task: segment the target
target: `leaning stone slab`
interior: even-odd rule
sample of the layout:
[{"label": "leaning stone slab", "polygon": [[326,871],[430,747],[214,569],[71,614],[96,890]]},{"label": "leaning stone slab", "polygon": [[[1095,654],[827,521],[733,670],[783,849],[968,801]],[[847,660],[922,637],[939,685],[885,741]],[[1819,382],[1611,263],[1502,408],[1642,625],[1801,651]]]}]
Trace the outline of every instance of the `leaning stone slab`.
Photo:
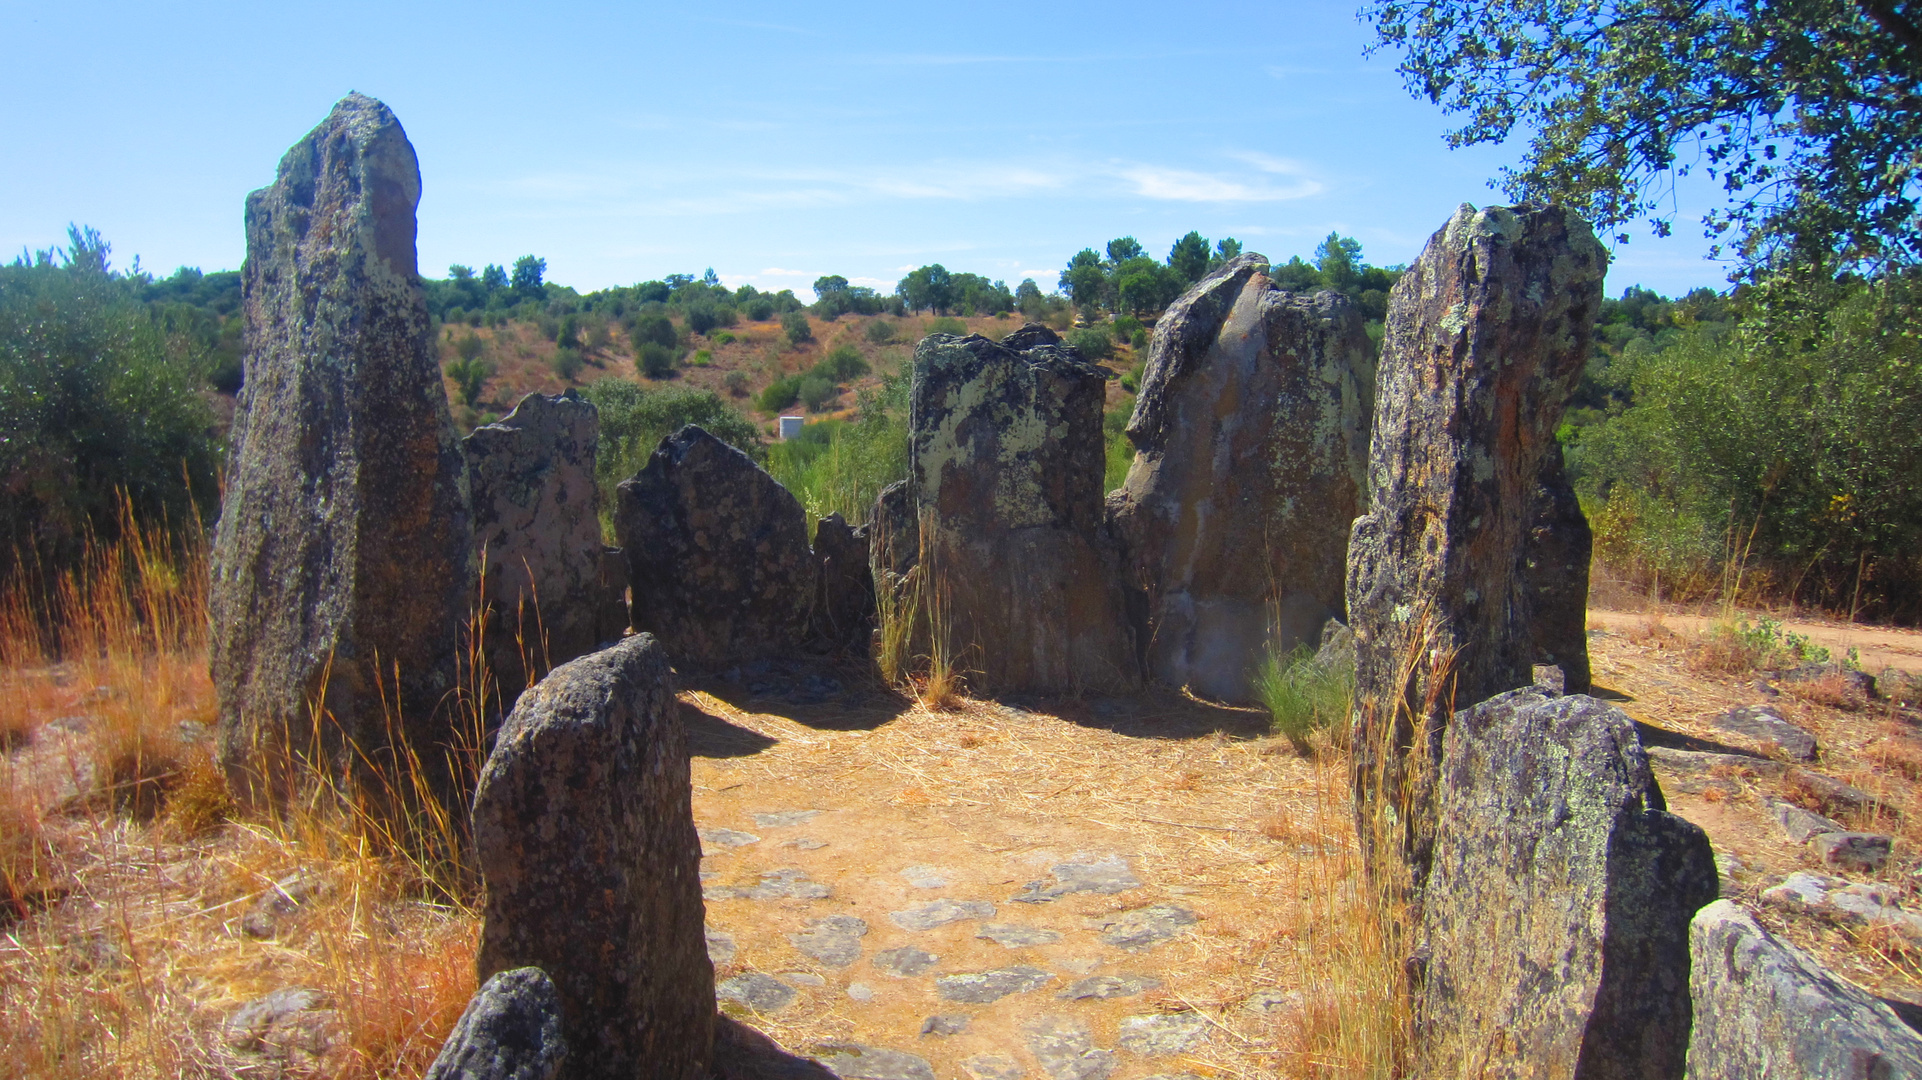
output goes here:
[{"label": "leaning stone slab", "polygon": [[482,598],[490,608],[485,632],[486,656],[507,708],[524,688],[550,668],[593,651],[600,640],[602,546],[595,470],[599,425],[596,407],[571,392],[560,396],[528,395],[502,420],[475,428],[462,442],[472,494],[477,558],[482,560]]},{"label": "leaning stone slab", "polygon": [[1127,433],[1137,452],[1124,485],[1107,500],[1131,580],[1148,597],[1148,672],[1160,682],[1220,699],[1252,700],[1254,674],[1269,649],[1313,645],[1324,621],[1342,612],[1348,531],[1360,508],[1373,406],[1374,352],[1359,309],[1337,292],[1297,293],[1281,289],[1266,275],[1267,258],[1252,253],[1232,260],[1189,289],[1159,320]]},{"label": "leaning stone slab", "polygon": [[567,1056],[559,993],[551,979],[541,969],[529,967],[496,973],[477,991],[426,1074],[426,1080],[558,1080]]},{"label": "leaning stone slab", "polygon": [[1765,808],[1782,829],[1788,838],[1798,843],[1807,842],[1812,838],[1825,833],[1841,833],[1847,831],[1846,826],[1827,817],[1815,813],[1781,800],[1766,798],[1762,801]]},{"label": "leaning stone slab", "polygon": [[689,764],[668,656],[651,635],[642,634],[558,668],[524,694],[504,724],[480,778],[473,809],[476,855],[486,890],[477,970],[482,979],[507,969],[534,965],[549,973],[560,993],[571,1075],[586,1077],[649,1075],[697,1080],[707,1069],[715,1000],[698,875],[700,850],[692,815]]},{"label": "leaning stone slab", "polygon": [[1771,706],[1759,705],[1732,709],[1715,718],[1711,723],[1718,729],[1738,736],[1755,744],[1762,752],[1778,753],[1792,760],[1806,762],[1815,760],[1819,749],[1816,737],[1786,720]]},{"label": "leaning stone slab", "polygon": [[805,642],[819,570],[808,542],[805,513],[797,499],[743,453],[692,424],[665,438],[638,475],[619,484],[615,528],[628,562],[634,629],[656,634],[671,651],[677,664],[697,670],[792,653]]},{"label": "leaning stone slab", "polygon": [[1922,1039],[1886,1005],[1833,974],[1799,949],[1774,937],[1736,904],[1723,900],[1705,906],[1690,925],[1692,1027],[1687,1058],[1687,1080],[1915,1080],[1922,1077]]},{"label": "leaning stone slab", "polygon": [[1347,605],[1358,648],[1355,702],[1358,724],[1354,773],[1365,816],[1378,808],[1392,822],[1408,807],[1401,840],[1418,883],[1429,860],[1432,810],[1419,778],[1405,778],[1406,751],[1423,725],[1430,735],[1420,760],[1438,761],[1451,709],[1531,684],[1539,653],[1536,626],[1541,599],[1530,586],[1527,568],[1543,463],[1588,355],[1608,257],[1587,224],[1566,208],[1525,204],[1479,210],[1463,204],[1397,283],[1391,295],[1377,379],[1365,515],[1355,520],[1348,550]]},{"label": "leaning stone slab", "polygon": [[1487,1074],[1555,1078],[1680,1076],[1689,1033],[1687,926],[1695,912],[1718,895],[1718,875],[1707,838],[1698,827],[1667,812],[1628,716],[1604,702],[1580,695],[1554,698],[1528,689],[1511,691],[1456,714],[1449,726],[1439,775],[1437,842],[1416,928],[1423,967],[1417,1010],[1425,1075],[1456,1076],[1485,1067]]},{"label": "leaning stone slab", "polygon": [[414,749],[439,797],[454,804],[456,780],[445,772],[446,748],[457,741],[446,701],[456,684],[460,628],[473,603],[472,536],[462,458],[449,411],[416,260],[415,210],[422,189],[415,153],[392,111],[376,100],[354,93],[283,157],[274,183],[247,198],[242,307],[246,330],[245,381],[232,429],[229,467],[210,563],[210,664],[218,701],[219,757],[237,788],[254,797],[284,797],[295,777],[282,766],[318,747],[324,769],[358,776],[369,799],[382,800],[400,778],[370,776],[395,741]]},{"label": "leaning stone slab", "polygon": [[870,563],[869,526],[851,527],[837,511],[817,521],[813,549],[820,564],[819,589],[811,617],[814,640],[821,646],[867,654],[876,621],[876,605],[874,581]]}]

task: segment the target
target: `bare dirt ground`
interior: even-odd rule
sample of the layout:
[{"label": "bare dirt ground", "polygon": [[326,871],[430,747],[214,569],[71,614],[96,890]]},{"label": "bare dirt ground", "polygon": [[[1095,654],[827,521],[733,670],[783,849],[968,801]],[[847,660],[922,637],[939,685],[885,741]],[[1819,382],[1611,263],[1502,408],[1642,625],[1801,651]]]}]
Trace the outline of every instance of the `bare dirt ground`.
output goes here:
[{"label": "bare dirt ground", "polygon": [[[1922,674],[1922,631],[1802,617],[1781,619],[1782,630],[1807,636],[1816,644],[1829,649],[1837,659],[1846,656],[1851,648],[1858,650],[1860,668],[1873,673],[1890,666],[1915,674]],[[1722,616],[1715,612],[1668,606],[1660,607],[1660,621],[1674,631],[1699,635],[1709,630]],[[1591,608],[1588,614],[1589,626],[1622,633],[1646,624],[1651,613],[1647,610],[1615,610]],[[1753,619],[1756,613],[1746,613]]]}]

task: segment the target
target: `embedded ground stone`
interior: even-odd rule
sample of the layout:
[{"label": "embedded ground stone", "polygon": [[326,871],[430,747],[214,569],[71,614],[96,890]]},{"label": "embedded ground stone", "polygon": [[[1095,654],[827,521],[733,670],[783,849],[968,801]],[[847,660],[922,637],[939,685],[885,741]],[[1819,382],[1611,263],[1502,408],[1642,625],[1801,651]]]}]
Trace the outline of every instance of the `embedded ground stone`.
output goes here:
[{"label": "embedded ground stone", "polygon": [[870,961],[873,967],[895,977],[915,977],[933,969],[940,957],[912,946],[903,946],[877,952]]},{"label": "embedded ground stone", "polygon": [[967,1029],[970,1019],[969,1014],[939,1014],[925,1018],[920,1034],[946,1036],[959,1034]]},{"label": "embedded ground stone", "polygon": [[481,775],[472,810],[476,856],[485,889],[477,972],[482,979],[504,970],[534,965],[549,973],[560,995],[571,1074],[588,1077],[649,1074],[694,1080],[706,1074],[714,1013],[713,968],[707,952],[687,749],[666,652],[651,635],[641,634],[559,667],[522,695],[503,726]]},{"label": "embedded ground stone", "polygon": [[1221,699],[1251,701],[1256,670],[1269,649],[1313,645],[1324,620],[1342,612],[1348,530],[1361,505],[1373,408],[1374,352],[1359,308],[1338,292],[1306,294],[1282,290],[1266,275],[1267,259],[1246,253],[1206,276],[1172,304],[1158,321],[1127,434],[1137,451],[1123,486],[1108,497],[1108,509],[1132,585],[1147,598],[1147,670],[1162,683]]},{"label": "embedded ground stone", "polygon": [[724,964],[733,960],[737,951],[735,939],[728,933],[709,928],[704,931],[709,959],[716,964]]},{"label": "embedded ground stone", "polygon": [[793,810],[761,813],[755,813],[751,815],[757,825],[764,828],[789,827],[806,823],[823,812],[819,810]]},{"label": "embedded ground stone", "polygon": [[1876,926],[1889,928],[1913,945],[1922,945],[1922,917],[1901,909],[1898,905],[1899,890],[1881,883],[1855,883],[1821,874],[1798,872],[1790,875],[1778,885],[1763,891],[1760,898],[1763,902],[1849,926]]},{"label": "embedded ground stone", "polygon": [[1687,1059],[1687,1080],[1725,1080],[1765,1076],[1773,1080],[1914,1080],[1922,1075],[1922,1040],[1887,1005],[1838,977],[1797,948],[1774,937],[1734,903],[1718,900],[1699,911],[1690,927],[1692,1024]]},{"label": "embedded ground stone", "polygon": [[1117,1045],[1121,1049],[1144,1055],[1158,1055],[1185,1051],[1205,1040],[1208,1033],[1207,1021],[1198,1013],[1182,1012],[1124,1017],[1120,1022]]},{"label": "embedded ground stone", "polygon": [[1667,747],[1649,746],[1644,748],[1645,755],[1651,764],[1679,773],[1691,774],[1775,776],[1783,775],[1788,768],[1785,764],[1767,759],[1739,754],[1680,750]]},{"label": "embedded ground stone", "polygon": [[1773,706],[1759,705],[1731,709],[1710,721],[1714,727],[1755,742],[1765,751],[1775,751],[1795,761],[1813,761],[1818,755],[1818,744],[1814,736],[1781,717]]},{"label": "embedded ground stone", "polygon": [[476,428],[461,443],[471,488],[475,548],[483,584],[481,595],[489,610],[484,636],[486,653],[504,705],[509,707],[530,680],[549,668],[592,652],[599,642],[602,546],[595,469],[599,427],[596,407],[571,392],[559,396],[527,395],[505,418]]},{"label": "embedded ground stone", "polygon": [[456,740],[448,700],[456,685],[460,632],[474,596],[473,538],[464,470],[417,265],[415,212],[422,187],[415,153],[390,109],[372,98],[352,93],[282,158],[274,183],[247,196],[247,256],[241,272],[246,373],[230,435],[231,449],[209,566],[210,667],[218,702],[218,754],[232,782],[248,798],[285,798],[296,780],[292,763],[318,749],[321,769],[353,780],[378,808],[405,779],[375,776],[376,763],[414,752],[434,793],[451,808],[461,800],[445,761]]},{"label": "embedded ground stone", "polygon": [[1044,970],[1025,965],[1014,968],[973,973],[962,973],[939,977],[936,981],[937,991],[942,998],[963,1003],[986,1004],[1015,993],[1026,993],[1038,988],[1054,977]]},{"label": "embedded ground stone", "polygon": [[780,972],[780,978],[793,985],[807,986],[819,988],[826,985],[825,977],[808,972],[796,971]]},{"label": "embedded ground stone", "polygon": [[1013,1060],[1002,1056],[984,1054],[971,1057],[962,1062],[963,1069],[974,1080],[1021,1080],[1025,1075],[1025,1070]]},{"label": "embedded ground stone", "polygon": [[230,1048],[277,1058],[285,1058],[301,1053],[317,1055],[325,1052],[339,1026],[338,1012],[327,1007],[332,1000],[325,992],[308,988],[281,988],[247,1002],[234,1012],[224,1026],[223,1039]]},{"label": "embedded ground stone", "polygon": [[[966,659],[972,683],[989,692],[1081,693],[1131,689],[1139,684],[1139,661],[1128,601],[1120,581],[1119,554],[1105,523],[1102,486],[1105,456],[1102,420],[1107,373],[1043,327],[1030,326],[997,344],[979,336],[930,335],[917,346],[910,392],[909,483],[900,513],[928,517],[917,534],[930,559],[919,573],[945,599],[947,644]],[[877,561],[877,584],[890,581]],[[896,549],[887,558],[899,565],[904,554]]]},{"label": "embedded ground stone", "polygon": [[1040,882],[1031,882],[1011,900],[1026,903],[1045,903],[1073,893],[1086,892],[1109,895],[1136,888],[1142,884],[1120,855],[1112,855],[1092,863],[1063,862],[1049,868],[1056,881],[1055,885],[1044,888]]},{"label": "embedded ground stone", "polygon": [[665,438],[637,476],[620,484],[614,526],[629,563],[633,628],[657,634],[684,668],[710,668],[793,652],[804,642],[817,586],[818,567],[808,542],[805,512],[796,498],[740,451],[692,424]]},{"label": "embedded ground stone", "polygon": [[[1538,598],[1529,586],[1527,567],[1543,463],[1587,358],[1608,258],[1587,224],[1567,208],[1523,204],[1514,207],[1460,208],[1393,288],[1379,366],[1364,515],[1355,520],[1348,549],[1347,606],[1357,643],[1355,777],[1361,811],[1378,806],[1403,829],[1402,840],[1419,888],[1434,837],[1428,791],[1403,792],[1404,758],[1419,728],[1429,731],[1424,760],[1438,762],[1451,708],[1533,683]],[[1376,747],[1395,748],[1389,761],[1373,760]]]},{"label": "embedded ground stone", "polygon": [[1889,858],[1892,846],[1892,837],[1886,835],[1849,832],[1829,832],[1813,836],[1808,845],[1825,865],[1846,872],[1874,873],[1880,870]]},{"label": "embedded ground stone", "polygon": [[847,993],[851,999],[862,1002],[867,1002],[872,1000],[874,996],[874,990],[866,984],[858,982],[848,984]]},{"label": "embedded ground stone", "polygon": [[933,1069],[925,1059],[905,1052],[853,1043],[820,1045],[815,1050],[816,1059],[845,1080],[934,1080]]},{"label": "embedded ground stone", "polygon": [[828,886],[812,881],[805,872],[797,868],[783,868],[761,873],[758,885],[744,887],[708,886],[703,889],[703,898],[712,900],[739,899],[762,901],[790,898],[808,900],[827,898],[832,893]]},{"label": "embedded ground stone", "polygon": [[529,967],[496,973],[476,992],[427,1072],[425,1080],[557,1080],[567,1057],[559,993],[550,978],[539,969]]},{"label": "embedded ground stone", "polygon": [[1101,921],[1097,924],[1105,931],[1100,938],[1104,943],[1130,951],[1143,951],[1169,940],[1198,920],[1193,911],[1179,904],[1160,903],[1125,912],[1110,920]]},{"label": "embedded ground stone", "polygon": [[1790,768],[1786,775],[1785,789],[1795,793],[1807,802],[1817,805],[1825,813],[1833,815],[1854,815],[1875,812],[1885,812],[1898,817],[1898,812],[1868,792],[1838,779],[1804,768]]},{"label": "embedded ground stone", "polygon": [[913,887],[928,889],[943,888],[951,884],[945,875],[949,872],[937,867],[918,864],[903,868],[901,874]]},{"label": "embedded ground stone", "polygon": [[1436,796],[1438,840],[1417,923],[1417,947],[1424,959],[1417,1005],[1425,1075],[1451,1076],[1476,1070],[1548,1078],[1673,1077],[1681,1075],[1689,1029],[1687,927],[1695,911],[1718,896],[1719,879],[1707,838],[1697,826],[1667,812],[1627,714],[1588,696],[1549,697],[1530,687],[1506,693],[1455,714],[1448,727]]},{"label": "embedded ground stone", "polygon": [[760,1013],[771,1013],[786,1007],[795,1000],[797,993],[793,987],[771,976],[758,972],[751,972],[725,979],[716,986],[717,999],[738,1002]]},{"label": "embedded ground stone", "polygon": [[1045,1074],[1052,1080],[1105,1080],[1113,1071],[1116,1062],[1111,1051],[1096,1048],[1086,1025],[1073,1017],[1050,1016],[1038,1018],[1025,1027],[1028,1047]]},{"label": "embedded ground stone", "polygon": [[1057,995],[1058,998],[1070,1000],[1103,1000],[1136,995],[1160,985],[1159,980],[1144,976],[1124,974],[1095,976],[1079,980]]},{"label": "embedded ground stone", "polygon": [[759,842],[760,837],[744,832],[720,828],[704,828],[698,830],[698,835],[704,847],[715,847],[723,849],[730,849]]},{"label": "embedded ground stone", "polygon": [[846,967],[855,962],[861,954],[860,938],[868,932],[868,923],[856,917],[845,915],[835,915],[810,922],[805,932],[788,935],[790,942],[802,953],[833,967]]},{"label": "embedded ground stone", "polygon": [[783,841],[780,846],[786,848],[793,848],[799,850],[816,850],[828,846],[827,842],[807,837],[802,837]]},{"label": "embedded ground stone", "polygon": [[1000,945],[1011,948],[1049,944],[1061,939],[1061,934],[1055,931],[1034,927],[1009,924],[984,924],[976,934],[976,938],[991,940]]},{"label": "embedded ground stone", "polygon": [[903,929],[921,931],[962,920],[991,918],[995,913],[995,905],[987,901],[958,901],[944,898],[889,914],[890,920]]},{"label": "embedded ground stone", "polygon": [[1763,803],[1773,819],[1778,823],[1787,837],[1799,843],[1806,842],[1819,834],[1847,832],[1846,826],[1827,817],[1815,813],[1781,800],[1764,798]]}]

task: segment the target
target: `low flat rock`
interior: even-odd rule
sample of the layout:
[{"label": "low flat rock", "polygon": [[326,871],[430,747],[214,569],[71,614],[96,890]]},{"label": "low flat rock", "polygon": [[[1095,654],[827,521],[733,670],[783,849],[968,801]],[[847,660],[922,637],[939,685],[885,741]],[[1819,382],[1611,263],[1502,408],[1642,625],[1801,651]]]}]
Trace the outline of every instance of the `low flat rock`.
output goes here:
[{"label": "low flat rock", "polygon": [[1094,862],[1064,862],[1050,867],[1050,873],[1055,877],[1055,884],[1047,887],[1041,882],[1030,882],[1011,900],[1024,903],[1046,903],[1071,894],[1084,892],[1109,895],[1140,887],[1142,883],[1120,855],[1112,855]]},{"label": "low flat rock", "polygon": [[1851,832],[1825,832],[1812,837],[1808,846],[1826,866],[1843,872],[1872,873],[1879,871],[1887,862],[1892,849],[1892,837],[1886,835]]},{"label": "low flat rock", "polygon": [[1263,989],[1255,992],[1243,1000],[1241,1007],[1243,1011],[1258,1015],[1274,1015],[1280,1013],[1300,1010],[1305,1002],[1301,991],[1285,991],[1273,989]]},{"label": "low flat rock", "polygon": [[556,1080],[567,1056],[567,1045],[561,1029],[561,1004],[558,991],[543,971],[529,967],[496,973],[477,991],[425,1075],[425,1080]]},{"label": "low flat rock", "polygon": [[848,985],[847,990],[848,996],[853,1000],[865,1003],[873,1000],[874,990],[869,985],[859,982],[853,982]]},{"label": "low flat rock", "polygon": [[1026,1074],[1025,1069],[1012,1059],[995,1054],[979,1054],[963,1060],[961,1064],[963,1069],[972,1080],[1021,1080]]},{"label": "low flat rock", "polygon": [[824,811],[818,810],[790,810],[784,811],[751,813],[751,816],[757,826],[765,828],[778,828],[791,827],[807,823]]},{"label": "low flat rock", "polygon": [[1776,753],[1796,761],[1807,762],[1815,760],[1819,754],[1817,740],[1811,733],[1784,719],[1773,705],[1756,705],[1732,709],[1711,720],[1711,727],[1743,738],[1766,752]]},{"label": "low flat rock", "polygon": [[704,828],[698,830],[704,853],[711,848],[732,849],[760,842],[760,837],[749,833],[723,828]]},{"label": "low flat rock", "polygon": [[1058,994],[1058,998],[1069,1000],[1103,1000],[1137,995],[1160,985],[1160,981],[1146,976],[1129,974],[1095,976],[1080,979]]},{"label": "low flat rock", "polygon": [[889,919],[904,930],[923,931],[958,921],[991,918],[996,912],[995,904],[987,901],[958,901],[944,898],[889,914]]},{"label": "low flat rock", "polygon": [[1118,1044],[1120,1049],[1143,1055],[1157,1055],[1183,1052],[1203,1042],[1209,1033],[1206,1018],[1195,1012],[1141,1015],[1125,1017],[1120,1021]]},{"label": "low flat rock", "polygon": [[1098,922],[1103,932],[1100,939],[1103,943],[1130,951],[1138,952],[1152,948],[1174,937],[1185,928],[1196,923],[1198,919],[1192,910],[1179,904],[1161,903],[1124,912],[1112,919]]},{"label": "low flat rock", "polygon": [[1798,843],[1803,843],[1820,834],[1846,832],[1846,827],[1832,819],[1779,799],[1763,798],[1763,804],[1765,809],[1778,824],[1788,838]]},{"label": "low flat rock", "polygon": [[1819,806],[1823,812],[1832,815],[1852,815],[1877,812],[1898,816],[1894,810],[1866,791],[1838,779],[1808,769],[1796,768],[1788,771],[1785,786],[1798,793],[1805,801]]},{"label": "low flat rock", "polygon": [[1764,903],[1854,926],[1887,926],[1914,943],[1922,944],[1922,918],[1897,906],[1899,891],[1893,887],[1877,883],[1851,883],[1839,878],[1806,872],[1797,872],[1788,876],[1782,883],[1763,892],[1760,897]]},{"label": "low flat rock", "polygon": [[814,1053],[816,1060],[845,1080],[934,1080],[934,1073],[929,1063],[923,1058],[906,1052],[854,1043],[833,1043],[816,1046]]},{"label": "low flat rock", "polygon": [[1025,1027],[1028,1048],[1045,1074],[1052,1080],[1105,1080],[1114,1071],[1115,1061],[1112,1051],[1095,1048],[1087,1025],[1072,1017],[1049,1016],[1039,1018]]},{"label": "low flat rock", "polygon": [[917,864],[902,869],[901,876],[916,888],[931,889],[945,888],[950,884],[949,871],[938,867]]},{"label": "low flat rock", "polygon": [[812,881],[805,872],[795,868],[784,868],[778,870],[763,872],[757,885],[744,887],[728,886],[706,886],[703,890],[703,898],[709,900],[742,899],[761,901],[789,898],[807,900],[827,898],[831,892],[828,886]]},{"label": "low flat rock", "polygon": [[1062,935],[1058,932],[1041,928],[1012,924],[990,923],[982,926],[975,936],[980,939],[990,940],[1005,947],[1014,948],[1049,944],[1060,940]]},{"label": "low flat rock", "polygon": [[735,940],[731,934],[709,928],[705,932],[707,950],[711,963],[724,964],[732,961],[736,955],[737,947]]},{"label": "low flat rock", "polygon": [[871,965],[884,973],[898,977],[912,977],[921,975],[931,970],[939,960],[938,956],[912,946],[903,946],[880,951],[870,959]]},{"label": "low flat rock", "polygon": [[1682,750],[1657,746],[1645,746],[1644,753],[1651,766],[1682,774],[1706,774],[1772,776],[1783,774],[1788,768],[1783,763],[1748,755]]},{"label": "low flat rock", "polygon": [[846,915],[834,915],[811,922],[803,932],[788,935],[790,942],[802,953],[832,967],[841,968],[853,964],[861,955],[860,938],[868,933],[868,924],[860,918]]},{"label": "low flat rock", "polygon": [[960,1034],[966,1030],[970,1021],[970,1015],[963,1013],[937,1015],[926,1017],[921,1028],[921,1034],[926,1035],[948,1036]]},{"label": "low flat rock", "polygon": [[801,837],[783,841],[780,847],[801,850],[817,850],[828,846],[828,842],[809,837]]},{"label": "low flat rock", "polygon": [[720,1000],[737,1002],[761,1013],[772,1013],[793,1004],[798,992],[791,986],[763,973],[751,972],[729,978],[716,985],[716,995]]},{"label": "low flat rock", "polygon": [[1038,988],[1053,978],[1051,974],[1039,968],[1024,965],[1011,968],[972,973],[960,973],[939,977],[935,982],[939,995],[946,1000],[974,1004],[987,1004],[1013,994],[1030,992]]}]

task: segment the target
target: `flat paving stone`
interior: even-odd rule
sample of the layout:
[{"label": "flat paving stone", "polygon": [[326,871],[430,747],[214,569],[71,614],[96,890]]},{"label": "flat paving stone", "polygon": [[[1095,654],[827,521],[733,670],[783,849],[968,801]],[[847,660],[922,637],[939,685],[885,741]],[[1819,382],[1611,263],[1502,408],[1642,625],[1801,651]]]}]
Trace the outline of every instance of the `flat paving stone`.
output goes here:
[{"label": "flat paving stone", "polygon": [[1773,747],[1792,759],[1805,762],[1815,760],[1819,752],[1817,740],[1812,734],[1783,718],[1773,705],[1758,705],[1732,709],[1709,721],[1713,727],[1750,739],[1766,747]]},{"label": "flat paving stone", "polygon": [[803,932],[788,935],[789,941],[802,953],[832,967],[841,968],[852,964],[860,957],[862,949],[860,940],[868,931],[868,924],[862,919],[847,915],[833,915],[810,922]]},{"label": "flat paving stone", "polygon": [[716,998],[742,1004],[760,1013],[771,1013],[791,1005],[798,994],[794,988],[766,974],[755,972],[734,976],[716,985]]},{"label": "flat paving stone", "polygon": [[784,841],[778,846],[800,850],[817,850],[829,846],[828,842],[809,837],[801,837]]},{"label": "flat paving stone", "polygon": [[990,940],[1005,947],[1014,948],[1049,944],[1060,940],[1062,935],[1058,932],[1037,927],[1009,924],[992,923],[981,926],[975,938]]},{"label": "flat paving stone", "polygon": [[871,965],[884,973],[900,977],[915,977],[933,969],[940,957],[912,946],[903,946],[880,951],[870,959]]},{"label": "flat paving stone", "polygon": [[970,973],[960,973],[937,977],[936,988],[942,999],[973,1004],[987,1004],[1012,994],[1030,992],[1055,977],[1045,970],[1025,965],[1012,968]]},{"label": "flat paving stone", "polygon": [[793,985],[819,988],[827,985],[824,977],[810,972],[794,971],[786,971],[778,974],[780,979]]},{"label": "flat paving stone", "polygon": [[697,830],[704,852],[711,848],[727,850],[757,843],[761,838],[753,834],[724,828],[704,828]]},{"label": "flat paving stone", "polygon": [[1058,960],[1054,961],[1054,966],[1069,973],[1080,975],[1087,975],[1102,965],[1103,961],[1100,957],[1080,957]]},{"label": "flat paving stone", "polygon": [[1112,855],[1094,862],[1063,862],[1050,867],[1050,873],[1055,877],[1055,884],[1049,887],[1038,881],[1030,882],[1011,900],[1024,903],[1046,903],[1071,894],[1085,892],[1110,895],[1140,887],[1142,883],[1120,855]]},{"label": "flat paving stone", "polygon": [[1130,951],[1143,951],[1163,943],[1198,921],[1192,910],[1178,904],[1161,903],[1124,912],[1112,919],[1098,921],[1096,925],[1104,931],[1100,939],[1103,943]]},{"label": "flat paving stone", "polygon": [[1077,981],[1058,994],[1058,998],[1069,1000],[1103,1000],[1136,995],[1159,986],[1159,980],[1140,975],[1128,974],[1094,976]]},{"label": "flat paving stone", "polygon": [[851,982],[847,988],[847,994],[853,1000],[865,1003],[871,1001],[875,995],[874,990],[865,983],[857,982]]},{"label": "flat paving stone", "polygon": [[937,1014],[926,1018],[921,1028],[921,1034],[926,1035],[949,1036],[959,1034],[966,1030],[971,1019],[968,1014]]},{"label": "flat paving stone", "polygon": [[824,811],[818,810],[790,810],[771,812],[758,812],[750,814],[756,825],[765,828],[782,828],[806,824]]},{"label": "flat paving stone", "polygon": [[828,886],[812,881],[805,872],[796,868],[785,868],[761,873],[759,885],[743,887],[710,885],[703,888],[703,897],[708,900],[745,899],[762,901],[785,898],[806,899],[822,899],[828,897],[831,891]]},{"label": "flat paving stone", "polygon": [[1028,1047],[1044,1073],[1052,1080],[1105,1080],[1114,1071],[1115,1059],[1111,1051],[1095,1048],[1087,1025],[1071,1017],[1052,1016],[1039,1018],[1026,1027]]},{"label": "flat paving stone", "polygon": [[1012,1059],[1003,1056],[991,1054],[979,1054],[963,1060],[960,1065],[972,1080],[1021,1080],[1026,1074],[1025,1069]]},{"label": "flat paving stone", "polygon": [[711,963],[724,964],[733,960],[737,951],[735,939],[729,933],[709,928],[705,931],[707,950]]},{"label": "flat paving stone", "polygon": [[1259,1015],[1273,1015],[1277,1013],[1300,1010],[1303,1005],[1303,995],[1298,991],[1286,991],[1271,989],[1263,989],[1250,994],[1242,1003],[1241,1007],[1243,1011]]},{"label": "flat paving stone", "polygon": [[816,1060],[839,1076],[851,1080],[934,1080],[934,1071],[925,1059],[905,1052],[855,1043],[835,1043],[816,1046],[814,1053]]},{"label": "flat paving stone", "polygon": [[944,888],[950,884],[947,871],[941,868],[927,865],[914,865],[902,868],[901,875],[914,887],[928,889]]},{"label": "flat paving stone", "polygon": [[995,905],[988,901],[960,901],[944,898],[889,914],[890,920],[903,929],[919,931],[928,930],[957,921],[990,918],[996,913]]},{"label": "flat paving stone", "polygon": [[1155,1055],[1183,1052],[1204,1041],[1208,1035],[1206,1018],[1195,1012],[1163,1013],[1124,1017],[1120,1022],[1118,1044],[1120,1049],[1143,1055]]}]

